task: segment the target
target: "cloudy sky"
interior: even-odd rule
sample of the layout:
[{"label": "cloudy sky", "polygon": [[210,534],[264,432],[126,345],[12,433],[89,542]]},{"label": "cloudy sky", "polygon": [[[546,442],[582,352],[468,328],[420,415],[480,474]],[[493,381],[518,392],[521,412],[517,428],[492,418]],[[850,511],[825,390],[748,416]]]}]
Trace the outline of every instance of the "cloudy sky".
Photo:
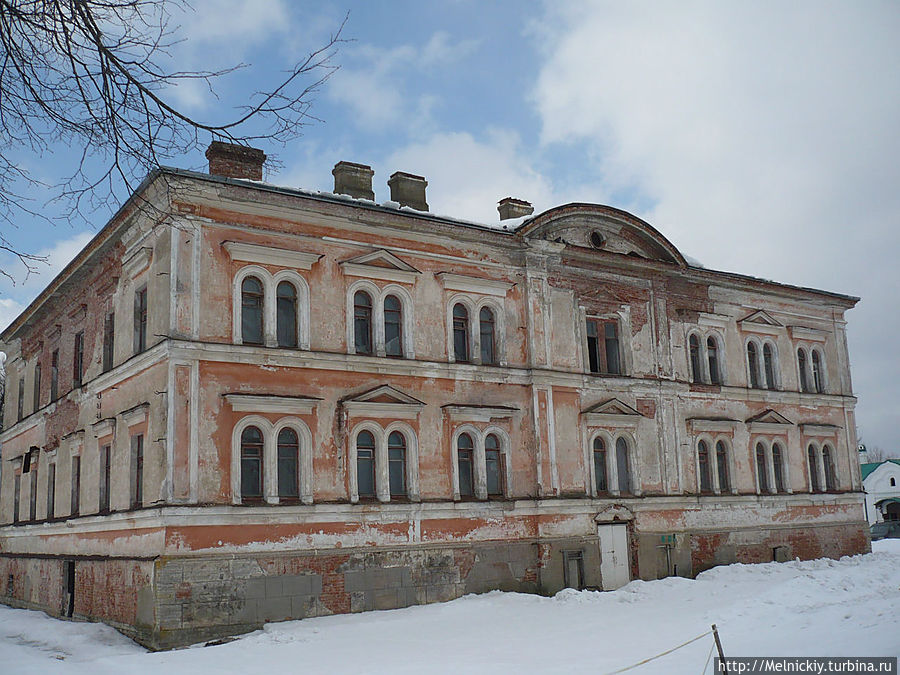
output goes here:
[{"label": "cloudy sky", "polygon": [[[386,178],[397,169],[427,176],[431,211],[490,223],[497,221],[496,202],[508,194],[532,201],[538,210],[573,200],[610,204],[631,211],[653,224],[684,252],[709,266],[863,297],[848,315],[854,390],[859,397],[858,424],[864,442],[900,452],[900,305],[900,4],[893,2],[601,2],[571,1],[323,2],[194,0],[195,13],[176,17],[184,39],[172,54],[182,68],[216,68],[242,61],[253,66],[219,86],[219,100],[198,87],[182,87],[169,94],[194,114],[211,116],[241,102],[258,81],[287,67],[336,28],[349,11],[336,73],[318,94],[313,112],[321,121],[290,146],[262,148],[280,159],[283,168],[266,179],[284,185],[327,190],[332,186],[331,168],[339,159],[367,163],[375,169],[376,200],[387,200]],[[0,267],[16,272],[16,286],[0,280],[0,326],[5,326],[106,220],[101,212],[89,223],[74,221],[53,228],[26,222],[7,237],[26,249],[48,253],[52,265],[24,283],[13,262],[0,256]],[[44,173],[67,158],[62,147],[55,156],[31,159]],[[203,170],[205,161],[199,153],[177,164]]]}]

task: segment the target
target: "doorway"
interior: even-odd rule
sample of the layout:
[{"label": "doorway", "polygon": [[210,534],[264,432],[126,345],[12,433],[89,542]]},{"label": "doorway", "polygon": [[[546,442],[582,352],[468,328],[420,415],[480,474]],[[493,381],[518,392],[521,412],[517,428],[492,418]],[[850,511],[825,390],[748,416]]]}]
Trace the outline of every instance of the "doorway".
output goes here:
[{"label": "doorway", "polygon": [[627,527],[626,523],[598,524],[598,533],[601,561],[600,565],[602,590],[616,590],[630,581],[629,549],[628,544]]},{"label": "doorway", "polygon": [[63,562],[64,589],[63,616],[70,618],[73,616],[75,599],[75,561],[68,560]]}]

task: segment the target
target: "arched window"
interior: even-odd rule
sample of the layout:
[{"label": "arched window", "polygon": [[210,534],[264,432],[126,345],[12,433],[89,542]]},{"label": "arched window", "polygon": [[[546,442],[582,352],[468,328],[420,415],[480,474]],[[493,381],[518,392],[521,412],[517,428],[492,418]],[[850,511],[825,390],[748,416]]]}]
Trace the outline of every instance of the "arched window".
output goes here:
[{"label": "arched window", "polygon": [[800,387],[802,392],[810,392],[807,370],[807,358],[805,349],[799,347],[797,352],[800,382]]},{"label": "arched window", "polygon": [[692,382],[697,383],[702,382],[702,371],[701,364],[700,345],[698,337],[694,334],[691,334],[689,340],[690,359]]},{"label": "arched window", "polygon": [[485,439],[486,486],[488,495],[503,495],[503,472],[500,442],[497,436],[493,434],[488,434]]},{"label": "arched window", "polygon": [[825,473],[825,489],[829,491],[833,491],[837,489],[837,481],[835,464],[831,447],[826,445],[822,451],[823,464]]},{"label": "arched window", "polygon": [[710,457],[708,445],[705,441],[701,440],[698,444],[699,476],[700,493],[708,493],[712,492],[712,485],[710,465]]},{"label": "arched window", "polygon": [[607,454],[603,439],[598,437],[593,440],[593,457],[595,484],[596,491],[599,495],[608,491],[607,462]]},{"label": "arched window", "polygon": [[496,364],[495,343],[495,321],[494,314],[491,309],[484,307],[480,311],[479,318],[480,353],[481,363],[487,365]]},{"label": "arched window", "polygon": [[454,358],[456,362],[467,362],[470,360],[469,339],[469,314],[467,308],[461,303],[457,303],[453,308],[453,334]]},{"label": "arched window", "polygon": [[719,363],[719,357],[718,342],[715,338],[711,336],[707,338],[707,357],[708,361],[710,382],[713,384],[721,384],[722,380]]},{"label": "arched window", "polygon": [[772,448],[773,465],[775,481],[775,491],[778,493],[782,493],[786,491],[784,477],[784,461],[783,452],[780,444],[775,443]]},{"label": "arched window", "polygon": [[407,483],[407,456],[406,439],[403,434],[398,431],[392,431],[388,438],[388,461],[390,493],[392,497],[399,496],[407,496],[408,492]]},{"label": "arched window", "polygon": [[369,430],[363,430],[357,436],[356,443],[357,465],[357,494],[361,497],[375,497],[375,437]]},{"label": "arched window", "polygon": [[372,308],[372,300],[368,293],[364,291],[357,291],[354,296],[354,330],[355,352],[359,354],[371,355],[373,351]]},{"label": "arched window", "polygon": [[895,487],[896,485],[896,481],[895,477],[891,477],[890,480],[890,485],[891,487]]},{"label": "arched window", "polygon": [[776,388],[774,353],[772,347],[769,343],[766,343],[763,348],[764,370],[765,370],[766,388],[773,390]]},{"label": "arched window", "polygon": [[402,332],[402,306],[398,297],[394,295],[387,295],[384,300],[384,321],[385,343],[385,352],[387,356],[398,357],[403,357]]},{"label": "arched window", "polygon": [[263,317],[264,295],[262,282],[257,277],[249,276],[242,281],[241,288],[241,339],[244,344],[251,344],[260,345],[264,344],[263,329]]},{"label": "arched window", "polygon": [[460,496],[474,496],[474,445],[471,437],[467,432],[459,435],[457,442],[457,450],[459,485],[459,492]]},{"label": "arched window", "polygon": [[747,342],[747,352],[748,366],[750,378],[750,388],[760,388],[759,379],[759,360],[757,347],[755,342]]},{"label": "arched window", "polygon": [[279,498],[292,499],[299,499],[299,443],[297,434],[292,428],[284,428],[279,433],[277,439],[277,458],[278,492]]},{"label": "arched window", "polygon": [[627,442],[624,438],[620,437],[616,441],[616,463],[618,483],[618,489],[620,493],[627,494],[631,492],[631,488],[630,465],[628,457],[628,446]]},{"label": "arched window", "polygon": [[769,492],[768,462],[767,461],[765,447],[761,442],[756,445],[756,461],[760,494],[763,493]]},{"label": "arched window", "polygon": [[811,354],[812,360],[812,368],[814,388],[817,393],[824,393],[824,382],[821,359],[819,352],[814,349]]},{"label": "arched window", "polygon": [[819,476],[816,448],[812,445],[808,445],[808,465],[810,480],[810,492],[818,492],[821,490]]},{"label": "arched window", "polygon": [[292,283],[283,281],[278,284],[276,293],[277,297],[276,302],[277,316],[276,323],[278,347],[298,347],[297,322],[297,291]]},{"label": "arched window", "polygon": [[716,444],[716,455],[718,476],[719,488],[720,492],[727,492],[731,490],[729,476],[727,450],[724,441],[718,441]]},{"label": "arched window", "polygon": [[241,433],[241,498],[247,500],[260,500],[263,496],[263,435],[259,428],[253,426],[249,426]]}]

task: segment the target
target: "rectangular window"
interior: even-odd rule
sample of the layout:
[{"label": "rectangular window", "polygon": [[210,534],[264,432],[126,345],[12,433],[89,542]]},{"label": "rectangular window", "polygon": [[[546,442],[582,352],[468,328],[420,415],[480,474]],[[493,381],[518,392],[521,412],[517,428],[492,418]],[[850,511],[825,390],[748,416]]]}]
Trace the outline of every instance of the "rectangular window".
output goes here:
[{"label": "rectangular window", "polygon": [[468,449],[458,449],[459,492],[461,496],[474,496],[473,466],[473,461],[472,450]]},{"label": "rectangular window", "polygon": [[13,522],[18,524],[20,517],[20,503],[21,481],[21,475],[14,475],[14,493],[13,516]]},{"label": "rectangular window", "polygon": [[29,508],[29,521],[36,521],[36,515],[38,475],[36,468],[33,468],[31,472]]},{"label": "rectangular window", "polygon": [[114,349],[115,327],[115,316],[112,311],[106,315],[104,326],[103,351],[103,373],[112,369],[114,364]]},{"label": "rectangular window", "polygon": [[372,449],[366,448],[357,448],[357,455],[358,496],[362,497],[375,497],[375,476],[374,453]]},{"label": "rectangular window", "polygon": [[33,395],[33,412],[36,412],[40,407],[41,369],[41,364],[38,362],[35,366],[34,372]]},{"label": "rectangular window", "polygon": [[389,481],[390,493],[392,497],[397,496],[407,496],[406,475],[406,463],[405,452],[403,448],[396,447],[388,449]]},{"label": "rectangular window", "polygon": [[105,513],[109,511],[110,505],[110,457],[111,445],[105,445],[100,448],[99,487],[99,509],[101,513]]},{"label": "rectangular window", "polygon": [[589,373],[622,374],[619,352],[618,325],[616,321],[611,320],[587,319],[586,327]]},{"label": "rectangular window", "polygon": [[54,463],[48,465],[47,490],[47,508],[46,519],[53,519],[55,512],[55,501],[56,479],[56,465]]},{"label": "rectangular window", "polygon": [[131,437],[132,480],[131,491],[131,508],[134,509],[140,508],[143,504],[143,470],[144,458],[143,437],[142,433]]},{"label": "rectangular window", "polygon": [[485,453],[487,490],[488,494],[498,496],[503,494],[502,483],[502,459],[501,452],[496,449],[486,449]]},{"label": "rectangular window", "polygon": [[582,551],[563,551],[564,565],[564,583],[565,587],[580,590],[584,589],[584,563]]},{"label": "rectangular window", "polygon": [[57,349],[51,353],[51,370],[50,393],[50,398],[51,402],[57,400],[58,396],[58,385],[59,363],[59,350]]},{"label": "rectangular window", "polygon": [[81,457],[76,456],[72,458],[71,477],[71,492],[70,511],[71,515],[78,515],[80,508],[80,497]]},{"label": "rectangular window", "polygon": [[69,509],[73,516],[77,516],[79,508],[81,507],[81,457],[72,457],[72,497]]},{"label": "rectangular window", "polygon": [[146,285],[135,291],[134,302],[134,332],[133,339],[134,353],[137,354],[146,350],[147,346],[147,323],[148,319],[147,300],[147,288]]},{"label": "rectangular window", "polygon": [[24,394],[25,382],[24,377],[19,379],[18,386],[17,414],[17,421],[21,421],[24,417]]},{"label": "rectangular window", "polygon": [[78,388],[82,386],[84,370],[83,364],[84,350],[84,331],[75,334],[73,356],[73,388]]}]

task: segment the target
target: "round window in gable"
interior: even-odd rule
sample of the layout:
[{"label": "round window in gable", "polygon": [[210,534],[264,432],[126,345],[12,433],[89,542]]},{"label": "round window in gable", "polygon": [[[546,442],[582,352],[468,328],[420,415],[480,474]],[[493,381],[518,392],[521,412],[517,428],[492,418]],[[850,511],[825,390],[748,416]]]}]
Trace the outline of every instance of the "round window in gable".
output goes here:
[{"label": "round window in gable", "polygon": [[593,248],[597,249],[601,249],[605,244],[605,239],[603,235],[598,231],[593,231],[590,235],[590,243]]}]

